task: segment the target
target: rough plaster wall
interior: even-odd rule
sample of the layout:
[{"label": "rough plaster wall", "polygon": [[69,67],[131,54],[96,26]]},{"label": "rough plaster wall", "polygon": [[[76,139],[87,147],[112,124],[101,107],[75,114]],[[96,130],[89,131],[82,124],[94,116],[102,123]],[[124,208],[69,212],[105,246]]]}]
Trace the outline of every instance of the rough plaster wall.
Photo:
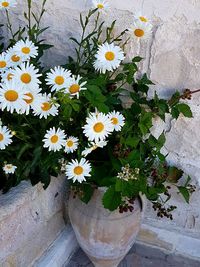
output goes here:
[{"label": "rough plaster wall", "polygon": [[[147,44],[140,44],[132,42],[127,56],[130,58],[137,53],[144,57],[144,61],[141,66],[142,72],[147,72],[152,80],[156,84],[152,90],[156,89],[160,96],[169,96],[177,89],[181,91],[185,88],[196,89],[200,86],[200,22],[200,0],[180,0],[176,1],[172,0],[123,0],[110,0],[112,8],[111,12],[106,18],[108,22],[117,19],[117,31],[127,28],[130,24],[132,20],[132,14],[140,10],[152,19],[154,26],[154,32],[152,37]],[[45,34],[49,43],[54,44],[54,48],[45,55],[44,59],[44,64],[50,66],[64,63],[67,59],[67,55],[73,55],[72,50],[74,46],[69,40],[70,36],[80,37],[80,30],[78,20],[80,10],[85,13],[88,6],[90,6],[90,0],[57,0],[56,2],[52,0],[48,0],[47,8],[47,12],[43,21],[43,26],[50,26],[50,28]],[[195,181],[200,181],[199,173],[200,171],[200,144],[199,129],[200,121],[199,117],[200,113],[200,108],[199,106],[200,94],[194,95],[193,100],[189,102],[194,113],[194,118],[189,120],[181,117],[177,122],[172,122],[172,128],[171,132],[167,134],[167,139],[166,148],[169,153],[168,161],[182,168],[192,176]],[[179,206],[179,210],[175,215],[175,220],[171,223],[160,223],[150,209],[146,214],[146,220],[161,227],[175,228],[180,227],[191,234],[200,230],[199,192],[196,192],[192,198],[190,206],[183,203],[179,196],[174,195],[174,202]],[[25,0],[19,0],[20,6],[12,14],[12,20],[22,25],[23,21],[22,11],[25,6]],[[156,123],[156,132],[162,129],[161,123]],[[34,1],[35,10],[37,10],[40,1]]]}]

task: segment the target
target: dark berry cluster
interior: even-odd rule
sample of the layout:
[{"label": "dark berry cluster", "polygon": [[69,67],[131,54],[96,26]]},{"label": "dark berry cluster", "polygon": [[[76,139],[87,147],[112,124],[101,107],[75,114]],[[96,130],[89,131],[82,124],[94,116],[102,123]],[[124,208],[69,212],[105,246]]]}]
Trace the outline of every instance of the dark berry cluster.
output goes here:
[{"label": "dark berry cluster", "polygon": [[131,150],[130,148],[126,149],[122,149],[122,145],[120,144],[116,144],[114,147],[113,154],[116,158],[120,158],[118,157],[122,158],[126,157],[130,154]]},{"label": "dark berry cluster", "polygon": [[80,198],[82,198],[84,196],[84,192],[79,188],[77,187],[73,187],[71,188],[74,200],[77,196]]},{"label": "dark berry cluster", "polygon": [[191,90],[189,89],[185,89],[182,96],[181,97],[182,99],[186,99],[191,100],[192,94],[191,95]]},{"label": "dark berry cluster", "polygon": [[187,187],[188,190],[191,194],[195,192],[196,190],[196,186],[191,184],[188,184]]},{"label": "dark berry cluster", "polygon": [[169,220],[173,220],[172,211],[174,211],[177,207],[172,205],[167,208],[166,208],[160,203],[155,203],[153,204],[153,208],[156,212],[157,210],[157,216],[161,218],[165,217],[171,219]]},{"label": "dark berry cluster", "polygon": [[119,211],[120,213],[127,212],[133,212],[134,208],[134,198],[130,198],[132,199],[129,199],[125,201],[124,202],[124,203],[119,206]]}]

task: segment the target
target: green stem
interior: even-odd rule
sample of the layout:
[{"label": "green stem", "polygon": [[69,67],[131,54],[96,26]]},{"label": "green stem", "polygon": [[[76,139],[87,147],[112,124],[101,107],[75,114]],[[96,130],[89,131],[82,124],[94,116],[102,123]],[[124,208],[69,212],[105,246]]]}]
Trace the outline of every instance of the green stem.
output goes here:
[{"label": "green stem", "polygon": [[31,40],[32,39],[31,34],[31,0],[27,0],[28,6],[28,31],[29,39]]},{"label": "green stem", "polygon": [[13,39],[14,39],[14,35],[13,31],[12,26],[9,15],[8,11],[6,8],[6,12],[7,24],[8,28],[11,34]]}]

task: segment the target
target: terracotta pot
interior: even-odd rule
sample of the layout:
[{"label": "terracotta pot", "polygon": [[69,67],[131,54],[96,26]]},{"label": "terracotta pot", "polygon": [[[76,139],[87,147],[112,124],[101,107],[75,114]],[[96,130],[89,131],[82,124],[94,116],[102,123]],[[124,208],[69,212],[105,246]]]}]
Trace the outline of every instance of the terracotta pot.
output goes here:
[{"label": "terracotta pot", "polygon": [[77,198],[73,198],[72,194],[70,195],[69,204],[69,216],[76,236],[80,246],[88,256],[96,267],[117,267],[118,265],[128,252],[133,245],[141,225],[142,211],[142,202],[140,198],[136,199],[134,203],[134,211],[120,214],[118,210],[111,212],[103,207],[102,202],[102,196],[105,191],[104,187],[95,190],[93,197],[87,205]]}]

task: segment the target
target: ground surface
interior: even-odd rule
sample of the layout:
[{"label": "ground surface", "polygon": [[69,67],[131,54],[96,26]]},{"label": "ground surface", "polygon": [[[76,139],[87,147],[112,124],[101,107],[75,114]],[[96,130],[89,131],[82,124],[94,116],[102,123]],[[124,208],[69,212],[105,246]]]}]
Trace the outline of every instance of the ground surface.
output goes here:
[{"label": "ground surface", "polygon": [[[168,255],[165,253],[156,249],[148,247],[145,247],[141,245],[137,244],[137,245],[133,247],[129,253],[119,266],[120,267],[200,267],[200,263],[196,261],[191,259],[187,259],[176,255]],[[70,263],[68,263],[66,267],[94,267],[94,266],[85,254],[80,248],[73,256],[71,259]]]}]

